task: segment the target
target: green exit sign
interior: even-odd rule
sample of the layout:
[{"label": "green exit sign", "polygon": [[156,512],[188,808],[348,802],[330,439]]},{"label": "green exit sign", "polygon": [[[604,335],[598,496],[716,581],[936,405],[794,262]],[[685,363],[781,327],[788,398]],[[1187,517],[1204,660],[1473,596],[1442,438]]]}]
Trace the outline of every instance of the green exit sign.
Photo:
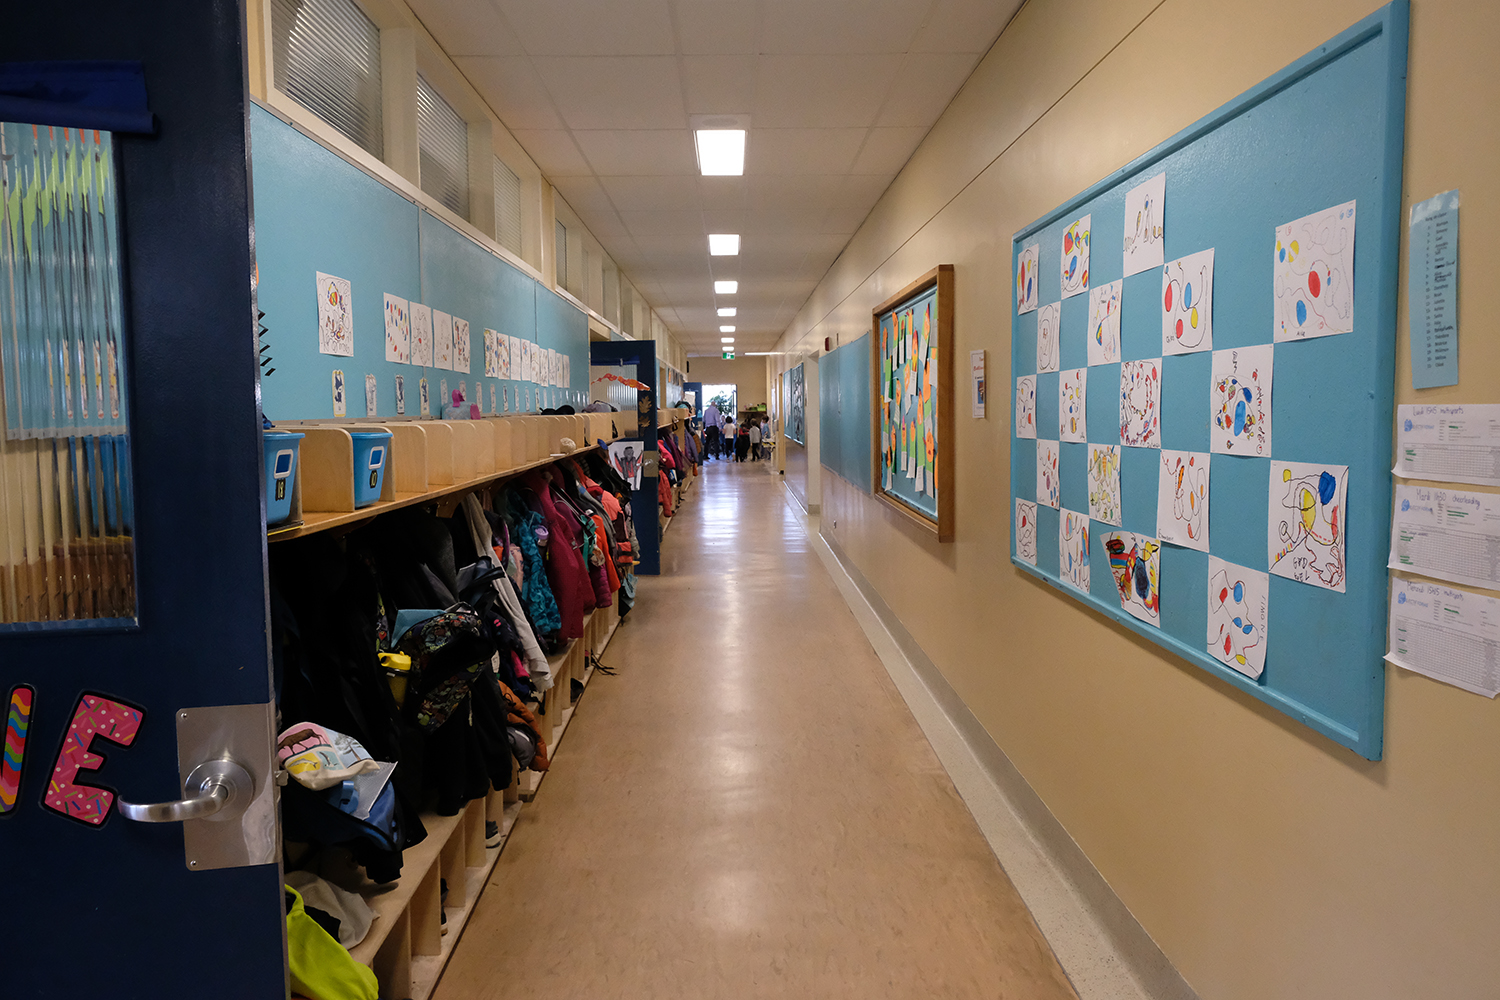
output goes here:
[{"label": "green exit sign", "polygon": [[729,360],[733,360],[735,356],[733,351],[723,351],[722,354],[722,359]]}]

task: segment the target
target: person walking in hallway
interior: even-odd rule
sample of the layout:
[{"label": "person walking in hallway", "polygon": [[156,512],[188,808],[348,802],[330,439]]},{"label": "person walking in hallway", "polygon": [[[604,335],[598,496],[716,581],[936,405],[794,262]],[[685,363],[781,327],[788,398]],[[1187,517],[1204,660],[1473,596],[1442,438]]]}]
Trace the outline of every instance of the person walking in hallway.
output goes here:
[{"label": "person walking in hallway", "polygon": [[703,413],[704,427],[704,450],[706,456],[716,456],[719,451],[719,440],[723,417],[716,403],[710,402]]},{"label": "person walking in hallway", "polygon": [[721,456],[731,460],[734,456],[734,450],[737,433],[737,427],[733,415],[728,415],[723,422],[720,443]]},{"label": "person walking in hallway", "polygon": [[736,463],[746,461],[750,446],[750,430],[753,426],[753,418],[746,418],[739,433],[737,434],[734,445],[734,455]]},{"label": "person walking in hallway", "polygon": [[748,433],[749,445],[752,461],[759,461],[761,457],[761,448],[762,434],[759,417],[752,417]]}]

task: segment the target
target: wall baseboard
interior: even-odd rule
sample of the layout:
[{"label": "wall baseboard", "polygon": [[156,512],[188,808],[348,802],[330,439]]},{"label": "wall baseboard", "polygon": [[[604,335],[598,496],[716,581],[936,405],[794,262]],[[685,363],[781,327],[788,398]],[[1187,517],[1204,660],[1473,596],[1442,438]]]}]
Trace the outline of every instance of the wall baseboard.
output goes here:
[{"label": "wall baseboard", "polygon": [[[882,644],[871,627],[882,629],[918,685],[904,684],[886,655],[880,656],[951,776],[999,860],[1027,904],[1082,1000],[1116,1000],[1136,996],[1160,1000],[1199,1000],[1194,991],[930,659],[870,583],[812,517],[807,516],[805,528],[838,584],[840,574],[865,605],[873,622],[867,621],[844,586],[839,586],[879,654]],[[980,776],[994,791],[990,793],[975,779]],[[944,721],[952,733],[940,731]]]}]

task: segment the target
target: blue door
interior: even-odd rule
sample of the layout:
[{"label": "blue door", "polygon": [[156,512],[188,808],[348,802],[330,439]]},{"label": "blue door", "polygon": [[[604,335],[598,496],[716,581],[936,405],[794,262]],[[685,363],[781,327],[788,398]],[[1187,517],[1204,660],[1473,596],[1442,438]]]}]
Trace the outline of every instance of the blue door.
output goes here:
[{"label": "blue door", "polygon": [[24,116],[26,104],[3,105],[9,286],[3,316],[4,434],[0,436],[0,692],[7,721],[0,773],[0,850],[3,854],[0,997],[271,998],[286,996],[284,921],[273,771],[273,706],[253,292],[253,216],[249,193],[243,9],[234,0],[155,0],[150,4],[10,4],[0,39],[0,64],[52,60],[134,60],[142,66],[154,133],[117,117],[91,122],[90,96],[73,87],[27,91],[28,98],[74,105]]}]

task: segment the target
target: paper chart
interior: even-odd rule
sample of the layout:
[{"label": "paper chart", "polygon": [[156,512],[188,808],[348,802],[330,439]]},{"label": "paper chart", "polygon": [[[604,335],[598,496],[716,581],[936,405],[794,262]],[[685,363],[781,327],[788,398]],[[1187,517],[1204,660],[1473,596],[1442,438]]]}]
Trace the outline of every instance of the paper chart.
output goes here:
[{"label": "paper chart", "polygon": [[1500,691],[1500,600],[1443,586],[1394,578],[1389,606],[1388,649],[1385,659],[1400,667],[1493,699]]},{"label": "paper chart", "polygon": [[1398,484],[1395,489],[1395,511],[1393,515],[1389,567],[1466,585],[1500,591],[1500,496]]}]

